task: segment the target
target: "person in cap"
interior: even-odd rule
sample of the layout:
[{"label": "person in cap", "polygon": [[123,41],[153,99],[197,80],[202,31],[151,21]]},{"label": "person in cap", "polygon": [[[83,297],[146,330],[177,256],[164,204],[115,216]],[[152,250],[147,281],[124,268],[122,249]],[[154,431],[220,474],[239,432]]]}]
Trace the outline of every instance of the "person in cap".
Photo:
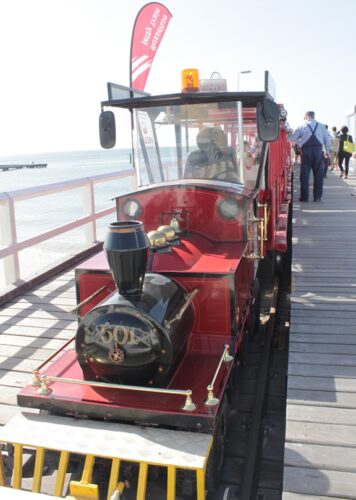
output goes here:
[{"label": "person in cap", "polygon": [[[304,123],[293,132],[290,132],[287,136],[288,141],[298,143],[301,147],[302,151],[302,155],[300,171],[300,196],[299,201],[306,202],[309,200],[309,180],[311,169],[313,172],[314,181],[313,186],[313,197],[315,202],[321,201],[323,193],[324,165],[324,154],[328,156],[330,155],[331,140],[324,124],[320,123],[315,120],[315,113],[312,111],[306,111],[304,118]],[[323,151],[324,147],[325,153]]]},{"label": "person in cap", "polygon": [[218,127],[206,127],[199,132],[196,138],[197,145],[199,149],[190,153],[187,159],[184,176],[190,178],[224,180],[230,182],[237,182],[238,178],[237,173],[237,168],[236,153],[228,144],[226,135],[223,130]]}]

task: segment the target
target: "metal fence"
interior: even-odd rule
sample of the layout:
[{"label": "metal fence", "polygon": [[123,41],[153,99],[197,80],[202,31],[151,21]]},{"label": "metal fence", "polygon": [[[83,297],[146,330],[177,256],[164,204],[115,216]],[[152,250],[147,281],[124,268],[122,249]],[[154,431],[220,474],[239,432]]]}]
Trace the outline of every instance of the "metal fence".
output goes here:
[{"label": "metal fence", "polygon": [[[85,178],[66,181],[37,187],[29,188],[8,192],[0,193],[0,267],[4,278],[0,282],[0,288],[10,285],[23,278],[23,271],[20,265],[19,252],[49,240],[55,237],[76,229],[84,229],[84,247],[93,246],[97,241],[97,220],[115,212],[114,200],[111,207],[96,211],[95,204],[95,196],[94,185],[101,183],[106,183],[127,178],[134,189],[134,170],[129,169],[124,171],[108,173]],[[64,224],[23,240],[18,241],[16,202],[67,192],[75,189],[82,189],[83,216],[69,221]],[[43,210],[46,211],[44,203]]]}]

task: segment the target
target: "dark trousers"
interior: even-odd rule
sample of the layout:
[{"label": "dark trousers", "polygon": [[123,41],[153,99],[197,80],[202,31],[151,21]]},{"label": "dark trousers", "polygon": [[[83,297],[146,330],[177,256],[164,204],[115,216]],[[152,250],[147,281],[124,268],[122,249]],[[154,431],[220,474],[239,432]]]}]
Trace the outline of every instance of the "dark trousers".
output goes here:
[{"label": "dark trousers", "polygon": [[313,186],[313,194],[314,200],[322,198],[323,190],[324,169],[323,152],[321,146],[310,146],[303,148],[303,150],[300,172],[300,183],[301,189],[300,194],[300,198],[306,202],[309,198],[309,180],[311,169],[313,172],[314,181]]},{"label": "dark trousers", "polygon": [[331,157],[323,157],[324,167],[324,178],[328,176],[327,175],[328,169],[331,163],[330,158]]},{"label": "dark trousers", "polygon": [[344,172],[343,163],[344,159],[345,161],[345,176],[348,176],[349,172],[349,166],[351,155],[346,153],[339,153],[338,157],[339,163],[339,167],[341,172]]}]

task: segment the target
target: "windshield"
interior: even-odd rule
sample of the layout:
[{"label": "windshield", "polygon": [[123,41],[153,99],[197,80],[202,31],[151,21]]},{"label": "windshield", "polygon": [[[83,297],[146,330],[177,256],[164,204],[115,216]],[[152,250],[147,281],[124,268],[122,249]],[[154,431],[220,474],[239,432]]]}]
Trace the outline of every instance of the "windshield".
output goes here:
[{"label": "windshield", "polygon": [[145,186],[163,182],[185,179],[203,179],[241,184],[252,189],[256,184],[262,144],[258,139],[255,108],[244,108],[242,113],[241,102],[215,102],[210,103],[134,109],[135,123],[135,162],[138,174],[138,186]]}]

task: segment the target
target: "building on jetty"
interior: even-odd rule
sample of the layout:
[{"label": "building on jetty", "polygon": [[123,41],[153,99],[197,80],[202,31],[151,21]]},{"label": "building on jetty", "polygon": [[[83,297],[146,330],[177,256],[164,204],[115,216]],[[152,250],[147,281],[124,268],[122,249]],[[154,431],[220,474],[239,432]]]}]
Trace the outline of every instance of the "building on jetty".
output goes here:
[{"label": "building on jetty", "polygon": [[17,170],[25,168],[45,168],[47,167],[47,163],[32,163],[28,164],[17,164],[19,165],[12,164],[8,164],[0,165],[0,170],[4,171],[13,170]]}]

